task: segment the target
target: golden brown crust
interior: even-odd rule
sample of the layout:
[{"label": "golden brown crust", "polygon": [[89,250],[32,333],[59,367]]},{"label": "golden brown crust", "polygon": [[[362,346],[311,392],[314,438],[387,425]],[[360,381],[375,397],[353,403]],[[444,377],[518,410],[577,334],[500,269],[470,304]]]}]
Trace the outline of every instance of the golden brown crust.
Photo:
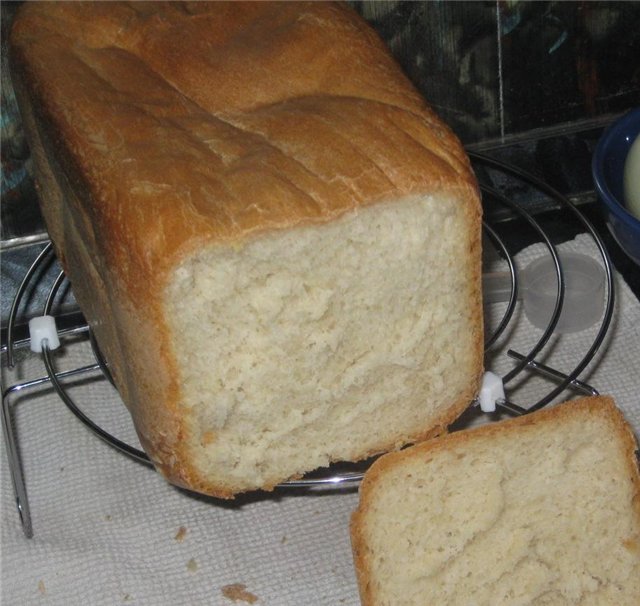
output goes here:
[{"label": "golden brown crust", "polygon": [[[172,482],[222,497],[231,496],[231,489],[209,484],[186,462],[184,426],[178,409],[179,389],[170,340],[158,297],[178,261],[205,244],[234,244],[261,232],[329,221],[366,205],[411,194],[449,193],[467,206],[471,249],[469,274],[475,290],[470,304],[476,308],[478,368],[483,358],[480,297],[480,208],[478,190],[465,153],[456,138],[435,116],[401,72],[377,35],[348,7],[331,3],[73,3],[25,3],[15,18],[11,39],[12,69],[36,157],[47,225],[78,299],[115,374],[117,385],[135,420],[142,444],[159,468]],[[453,421],[467,403],[460,401],[441,423]],[[477,386],[479,374],[470,381],[469,398]],[[433,434],[419,429],[417,439]]]},{"label": "golden brown crust", "polygon": [[360,487],[360,498],[358,507],[352,515],[350,526],[354,563],[363,606],[374,606],[375,602],[371,585],[370,572],[363,523],[380,478],[407,460],[417,457],[428,457],[430,453],[445,450],[480,439],[489,438],[509,432],[516,437],[518,431],[527,427],[543,425],[552,422],[560,423],[573,417],[584,417],[585,412],[601,419],[613,427],[624,449],[628,476],[635,488],[632,502],[640,527],[640,472],[636,455],[637,443],[631,428],[611,397],[607,396],[598,396],[579,399],[533,413],[504,421],[485,425],[468,430],[455,432],[411,447],[404,450],[383,455],[367,471]]}]

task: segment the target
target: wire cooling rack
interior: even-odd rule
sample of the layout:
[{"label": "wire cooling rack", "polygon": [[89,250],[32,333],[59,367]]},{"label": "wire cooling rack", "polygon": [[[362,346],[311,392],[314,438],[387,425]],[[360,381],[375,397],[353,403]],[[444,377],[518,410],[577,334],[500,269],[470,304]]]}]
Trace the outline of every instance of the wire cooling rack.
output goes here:
[{"label": "wire cooling rack", "polygon": [[[524,186],[546,201],[547,206],[567,211],[580,232],[589,233],[598,251],[605,278],[604,310],[591,344],[575,363],[571,371],[561,371],[538,361],[555,331],[563,308],[565,291],[565,279],[562,260],[550,236],[534,215],[495,186],[492,179],[481,179],[483,206],[501,207],[506,214],[516,218],[529,233],[529,238],[541,243],[552,262],[556,276],[557,290],[554,307],[548,324],[528,347],[525,354],[508,348],[506,355],[513,360],[513,367],[500,378],[505,395],[495,400],[495,407],[509,415],[523,415],[546,406],[567,389],[597,396],[597,389],[579,380],[603,342],[611,322],[614,306],[614,286],[611,262],[603,242],[591,223],[567,198],[538,178],[517,168],[478,154],[469,154],[478,173],[498,175],[500,180]],[[50,385],[73,414],[97,436],[132,459],[150,465],[150,460],[144,452],[111,434],[88,416],[69,393],[69,386],[88,377],[94,377],[113,382],[108,368],[86,323],[81,321],[57,330],[59,340],[81,337],[90,340],[92,355],[85,365],[63,371],[56,370],[56,352],[45,339],[41,344],[44,375],[38,378],[14,383],[2,392],[2,425],[17,509],[25,536],[33,536],[32,522],[19,453],[19,438],[13,420],[13,407],[18,397],[43,384]],[[506,264],[510,287],[503,313],[495,328],[486,336],[485,351],[489,351],[511,325],[518,302],[519,280],[513,253],[497,227],[501,219],[494,222],[485,214],[483,225],[485,237],[493,246],[498,257]],[[14,334],[23,297],[36,281],[43,280],[42,266],[50,262],[54,254],[49,243],[40,253],[26,273],[15,295],[1,352],[9,369],[14,367],[16,350],[30,346],[29,338],[15,338]],[[303,489],[322,487],[330,489],[359,483],[370,461],[357,465],[335,465],[325,470],[319,470],[300,479],[283,483],[280,487]],[[518,379],[519,384],[530,375],[542,375],[550,380],[550,387],[537,396],[537,401],[526,407],[512,400],[510,387]],[[42,316],[56,316],[56,298],[67,279],[61,271],[46,288],[48,295],[42,309]],[[474,400],[469,407],[479,404]]]}]

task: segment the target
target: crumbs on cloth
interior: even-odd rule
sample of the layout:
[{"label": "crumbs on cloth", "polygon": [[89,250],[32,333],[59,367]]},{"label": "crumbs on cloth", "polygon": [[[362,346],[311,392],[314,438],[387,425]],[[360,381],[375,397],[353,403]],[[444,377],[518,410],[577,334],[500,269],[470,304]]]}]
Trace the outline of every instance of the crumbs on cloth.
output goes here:
[{"label": "crumbs on cloth", "polygon": [[246,590],[246,586],[244,584],[236,583],[221,587],[221,591],[224,597],[229,599],[235,602],[240,601],[250,604],[252,604],[258,601],[258,597],[250,592]]},{"label": "crumbs on cloth", "polygon": [[191,558],[187,563],[186,565],[187,569],[191,572],[193,572],[197,571],[198,567],[197,561],[193,558]]},{"label": "crumbs on cloth", "polygon": [[178,542],[182,542],[184,539],[187,533],[187,528],[183,526],[180,526],[175,536],[175,540]]}]

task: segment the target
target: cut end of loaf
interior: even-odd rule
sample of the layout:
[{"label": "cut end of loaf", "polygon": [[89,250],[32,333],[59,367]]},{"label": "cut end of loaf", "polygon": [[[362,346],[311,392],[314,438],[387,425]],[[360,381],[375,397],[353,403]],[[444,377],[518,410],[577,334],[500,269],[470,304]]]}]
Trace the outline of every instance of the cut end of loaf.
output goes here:
[{"label": "cut end of loaf", "polygon": [[459,237],[473,228],[467,207],[445,195],[376,204],[324,225],[308,226],[262,235],[239,246],[205,248],[182,263],[166,292],[165,304],[175,347],[181,390],[178,406],[185,420],[183,452],[193,463],[193,471],[207,492],[218,494],[273,487],[277,483],[339,460],[352,461],[401,446],[428,434],[457,416],[473,397],[481,369],[481,333],[478,270],[468,256],[469,239]]},{"label": "cut end of loaf", "polygon": [[616,408],[608,398],[596,398],[570,403],[503,424],[447,436],[381,459],[369,471],[362,486],[360,504],[352,519],[352,541],[363,603],[370,606],[424,604],[426,599],[441,606],[558,604],[565,605],[630,605],[640,603],[640,481],[634,454],[635,443]]}]

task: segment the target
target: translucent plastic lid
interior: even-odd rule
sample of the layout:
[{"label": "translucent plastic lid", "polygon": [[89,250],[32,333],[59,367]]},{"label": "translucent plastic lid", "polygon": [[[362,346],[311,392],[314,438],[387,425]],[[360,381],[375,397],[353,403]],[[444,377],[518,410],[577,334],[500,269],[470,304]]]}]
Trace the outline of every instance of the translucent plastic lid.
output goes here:
[{"label": "translucent plastic lid", "polygon": [[[604,311],[605,299],[604,285],[605,279],[604,269],[597,261],[587,255],[569,252],[558,253],[565,285],[564,300],[560,316],[554,331],[558,333],[570,333],[585,330],[600,320]],[[556,303],[558,292],[558,277],[553,259],[548,255],[532,262],[526,266],[520,275],[520,296],[523,302],[526,316],[533,325],[544,330],[550,323]],[[506,273],[492,273],[484,276],[483,284],[485,302],[507,301],[511,290],[510,276]]]}]

